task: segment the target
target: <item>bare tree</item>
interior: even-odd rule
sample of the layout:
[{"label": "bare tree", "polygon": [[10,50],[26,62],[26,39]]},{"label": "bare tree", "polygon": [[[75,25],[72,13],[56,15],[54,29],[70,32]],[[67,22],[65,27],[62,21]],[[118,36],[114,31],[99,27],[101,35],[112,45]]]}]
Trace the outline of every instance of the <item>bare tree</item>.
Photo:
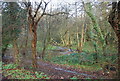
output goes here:
[{"label": "bare tree", "polygon": [[[32,41],[31,45],[32,51],[33,62],[32,63],[33,67],[37,68],[37,57],[36,59],[37,55],[36,48],[37,38],[37,34],[36,30],[37,32],[37,27],[38,23],[45,14],[45,11],[49,2],[44,2],[46,1],[41,0],[39,4],[34,5],[36,6],[37,5],[37,7],[38,8],[34,9],[32,3],[30,2],[26,3],[28,2],[23,3],[26,5],[28,13],[28,18],[29,26],[29,30],[31,34],[32,38],[32,39],[31,43]],[[37,16],[39,12],[39,10],[41,10],[40,13],[41,12],[39,16]]]},{"label": "bare tree", "polygon": [[[37,27],[39,22],[44,15],[54,16],[55,15],[63,14],[67,14],[69,13],[61,12],[56,13],[52,14],[48,13],[45,12],[48,4],[50,2],[44,2],[46,1],[42,0],[39,2],[39,4],[35,2],[36,3],[32,5],[32,3],[30,2],[24,2],[25,5],[27,9],[28,13],[28,18],[29,26],[29,30],[31,34],[32,38],[32,42],[31,40],[32,44],[31,43],[32,53],[33,60],[32,64],[33,62],[33,67],[37,68],[37,57],[36,59],[37,55],[36,49],[37,39],[37,34],[36,30],[37,32]],[[33,8],[36,7],[36,9]]]}]

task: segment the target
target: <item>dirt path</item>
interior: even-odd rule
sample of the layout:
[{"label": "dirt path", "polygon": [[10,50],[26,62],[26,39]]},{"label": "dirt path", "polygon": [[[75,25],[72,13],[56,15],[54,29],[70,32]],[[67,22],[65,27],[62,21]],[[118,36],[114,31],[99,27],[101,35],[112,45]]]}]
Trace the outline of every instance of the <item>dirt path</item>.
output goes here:
[{"label": "dirt path", "polygon": [[66,67],[61,65],[49,63],[50,62],[39,61],[38,64],[39,64],[39,68],[38,71],[45,72],[43,73],[47,74],[51,76],[51,78],[56,79],[64,79],[62,78],[67,79],[71,77],[77,76],[79,78],[98,78],[96,76],[87,74],[84,72],[84,73],[79,69],[74,69],[70,67]]},{"label": "dirt path", "polygon": [[[101,71],[97,72],[91,71],[87,71],[80,69],[76,69],[72,67],[64,65],[56,64],[48,62],[46,62],[40,59],[38,59],[38,62],[39,68],[36,70],[42,72],[48,75],[48,77],[49,75],[51,79],[68,79],[74,77],[76,77],[80,79],[84,79],[89,78],[94,79],[109,78],[111,77],[107,75],[103,75]],[[21,62],[21,66],[24,67],[26,68],[24,69],[31,70],[29,67],[31,66],[32,62],[32,60],[30,58],[26,57],[24,57],[24,60],[22,57]],[[7,60],[9,60],[8,58]]]},{"label": "dirt path", "polygon": [[[56,64],[48,62],[46,62],[42,60],[39,59],[38,62],[39,68],[36,70],[42,72],[48,75],[48,77],[49,75],[51,79],[68,79],[73,77],[77,77],[79,79],[85,79],[89,78],[94,79],[109,78],[110,80],[110,76],[106,75],[103,75],[101,71],[93,72],[95,71],[87,71],[80,69],[76,69],[72,67],[64,65]],[[32,62],[32,60],[26,58],[25,60],[25,57],[22,61],[22,64],[21,62],[22,67],[25,67],[25,69],[30,70],[32,70],[28,67],[31,66]]]},{"label": "dirt path", "polygon": [[[109,76],[107,75],[103,75],[102,72],[97,72],[89,71],[85,71],[81,69],[77,69],[67,66],[56,64],[48,62],[46,62],[42,60],[39,59],[38,61],[39,69],[38,67],[37,71],[43,72],[48,75],[51,76],[51,79],[68,79],[72,77],[76,77],[75,76],[80,79],[84,79],[89,78],[96,79],[94,78],[100,79],[101,77],[104,78],[109,78]],[[26,69],[32,64],[32,60],[28,57],[25,57],[21,59],[21,63],[22,61],[21,66],[23,67],[27,66]],[[11,58],[6,59],[8,60]]]},{"label": "dirt path", "polygon": [[[51,79],[68,79],[72,77],[76,77],[80,79],[92,78],[93,79],[100,79],[102,77],[103,79],[103,77],[102,73],[98,72],[86,71],[81,70],[83,69],[76,69],[71,67],[63,66],[65,65],[54,64],[49,62],[45,62],[45,61],[40,60],[38,61],[39,69],[38,67],[37,71],[43,72],[48,75],[49,75]],[[30,63],[33,61],[25,61]],[[28,64],[27,62],[26,64]]]}]

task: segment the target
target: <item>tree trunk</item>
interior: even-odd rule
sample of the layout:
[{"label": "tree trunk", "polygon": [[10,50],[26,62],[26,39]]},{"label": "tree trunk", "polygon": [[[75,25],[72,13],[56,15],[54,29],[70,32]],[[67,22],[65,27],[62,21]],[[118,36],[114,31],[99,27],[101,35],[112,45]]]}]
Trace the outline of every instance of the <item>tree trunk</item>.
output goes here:
[{"label": "tree trunk", "polygon": [[31,29],[32,39],[31,43],[33,44],[31,45],[32,51],[32,58],[33,56],[32,62],[32,66],[35,68],[39,67],[37,65],[37,54],[36,50],[37,38],[37,32],[36,34],[37,25],[31,25]]},{"label": "tree trunk", "polygon": [[32,47],[32,51],[33,63],[33,67],[37,68],[37,56],[36,52],[37,54],[36,49],[37,37],[36,31],[33,32]]},{"label": "tree trunk", "polygon": [[41,55],[42,59],[44,59],[45,54],[46,46],[47,34],[47,30],[45,30],[44,36],[43,45],[42,56]]},{"label": "tree trunk", "polygon": [[13,45],[14,49],[14,53],[15,63],[19,65],[20,65],[19,52],[19,50],[17,45],[16,40],[14,40],[14,44]]},{"label": "tree trunk", "polygon": [[[43,60],[45,55],[45,50],[46,50],[46,37],[44,38],[44,41],[43,41],[43,50],[42,50],[42,54],[41,57]],[[45,35],[46,36],[46,35]]]},{"label": "tree trunk", "polygon": [[118,39],[118,71],[117,74],[119,79],[120,75],[120,0],[117,4],[117,2],[112,2],[112,11],[110,13],[109,18],[109,22],[114,30],[116,35]]},{"label": "tree trunk", "polygon": [[76,32],[77,38],[77,50],[79,54],[80,52],[81,49],[80,48],[81,43],[80,45],[79,33],[79,30],[77,26],[77,34]]},{"label": "tree trunk", "polygon": [[120,79],[120,0],[118,3],[118,10],[117,8],[118,12],[118,76]]},{"label": "tree trunk", "polygon": [[84,39],[84,23],[83,23],[81,36],[80,45],[80,52],[82,52],[82,50]]},{"label": "tree trunk", "polygon": [[41,58],[44,59],[45,54],[46,46],[44,46],[42,51],[42,55]]},{"label": "tree trunk", "polygon": [[63,47],[65,44],[65,42],[63,38],[61,37]]},{"label": "tree trunk", "polygon": [[26,28],[27,31],[26,32],[25,44],[25,48],[29,47],[28,46],[28,29]]},{"label": "tree trunk", "polygon": [[119,31],[118,42],[118,78],[120,78],[120,33]]},{"label": "tree trunk", "polygon": [[[33,65],[32,63],[33,67],[37,68],[38,67],[37,62],[37,56],[36,52],[37,54],[36,50],[37,38],[37,27],[38,23],[45,14],[46,8],[48,4],[47,2],[41,0],[39,4],[40,5],[38,5],[36,10],[34,9],[32,4],[30,3],[32,2],[25,3],[26,8],[27,6],[28,16],[28,22],[30,26],[29,27],[30,30],[29,30],[32,36],[32,42],[31,40],[32,44],[31,42],[32,46],[31,44],[32,51],[33,63],[32,61]],[[42,13],[40,14],[42,15],[38,15],[39,11],[40,9]],[[44,4],[44,8],[43,6]],[[34,16],[33,14],[34,12]]]},{"label": "tree trunk", "polygon": [[71,40],[70,31],[68,32],[69,36],[68,35],[69,39],[69,48],[72,53],[71,45],[72,46]]}]

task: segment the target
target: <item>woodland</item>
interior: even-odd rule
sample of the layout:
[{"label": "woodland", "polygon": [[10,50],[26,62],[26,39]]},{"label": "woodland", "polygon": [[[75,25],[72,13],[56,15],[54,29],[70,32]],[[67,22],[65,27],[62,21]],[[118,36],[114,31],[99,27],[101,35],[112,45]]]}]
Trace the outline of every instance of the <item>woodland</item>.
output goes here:
[{"label": "woodland", "polygon": [[62,1],[56,4],[50,0],[44,0],[32,1],[26,0],[24,3],[18,0],[15,2],[10,2],[0,1],[0,21],[2,24],[0,27],[0,43],[1,55],[2,59],[0,61],[0,73],[1,77],[5,81],[8,79],[71,79],[69,80],[78,79],[119,79],[120,75],[120,1],[113,2],[111,1],[106,1],[92,0],[88,1],[80,0],[73,0],[71,3],[64,0],[59,0]]}]

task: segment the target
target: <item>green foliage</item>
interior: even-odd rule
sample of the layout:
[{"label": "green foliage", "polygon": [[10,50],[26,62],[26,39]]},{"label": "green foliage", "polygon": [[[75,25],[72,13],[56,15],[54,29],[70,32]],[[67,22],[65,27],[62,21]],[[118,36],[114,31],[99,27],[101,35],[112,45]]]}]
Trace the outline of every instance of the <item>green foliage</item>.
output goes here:
[{"label": "green foliage", "polygon": [[37,46],[37,48],[36,48],[38,52],[42,51],[42,47]]},{"label": "green foliage", "polygon": [[53,50],[57,49],[57,47],[49,44],[47,47],[48,50]]},{"label": "green foliage", "polygon": [[42,78],[49,79],[49,76],[48,78],[46,74],[45,76],[45,74],[41,72],[42,73],[35,72],[36,77],[41,79]]},{"label": "green foliage", "polygon": [[105,56],[103,55],[99,55],[99,59],[100,57],[99,62],[101,63],[106,62],[106,61],[112,64],[116,64],[117,62],[117,57],[118,59],[117,54],[112,54],[114,55],[107,55],[106,59],[102,58]]},{"label": "green foliage", "polygon": [[6,2],[2,5],[4,5],[2,12],[2,24],[3,28],[2,26],[3,30],[2,32],[3,36],[3,43],[6,42],[8,42],[9,45],[10,40],[12,43],[13,40],[17,38],[19,33],[20,33],[21,29],[20,31],[21,28],[20,27],[22,24],[20,15],[21,17],[22,15],[20,13],[21,9],[17,3],[15,2]]},{"label": "green foliage", "polygon": [[98,54],[98,63],[97,64],[93,64],[95,63],[94,57],[95,59],[96,53],[89,53],[91,54],[84,52],[80,53],[75,53],[59,56],[54,57],[51,59],[46,59],[54,63],[66,65],[70,65],[71,67],[71,65],[77,68],[79,67],[86,70],[96,70],[94,71],[99,70],[101,70],[101,68],[100,64],[105,62],[106,60],[112,64],[115,64],[116,63],[117,55],[114,55],[114,54],[110,56],[109,57],[108,55],[106,59],[102,58],[105,57],[101,54]]},{"label": "green foliage", "polygon": [[9,43],[8,48],[12,48],[13,46],[14,45],[10,44]]},{"label": "green foliage", "polygon": [[35,71],[37,72],[31,71],[29,71],[22,68],[20,69],[15,68],[18,66],[15,64],[6,64],[8,65],[4,65],[3,68],[3,74],[5,77],[10,76],[9,78],[12,79],[49,79],[49,77],[43,73],[41,72],[39,72]]},{"label": "green foliage", "polygon": [[27,22],[23,21],[26,19],[25,16],[27,17],[25,13],[25,10],[21,8],[17,2],[3,2],[3,3],[2,7],[3,5],[2,13],[2,49],[3,53],[4,53],[8,46],[10,44],[14,43],[14,39],[15,40],[19,37],[23,24],[24,22],[24,24]]},{"label": "green foliage", "polygon": [[[104,35],[99,25],[98,21],[96,17],[93,13],[92,11],[92,7],[91,3],[87,3],[85,7],[86,12],[87,14],[90,18],[92,22],[92,25],[90,25],[91,29],[90,30],[90,37],[92,41],[95,48],[95,50],[98,54],[98,48],[99,44],[97,44],[97,42],[96,38],[99,39],[97,40],[101,42],[103,51],[102,52],[103,54],[107,53],[105,51],[106,44]],[[95,29],[95,33],[94,31]],[[96,57],[97,58],[97,54]],[[95,60],[97,61],[97,59]],[[95,34],[96,34],[96,35],[95,36]]]},{"label": "green foliage", "polygon": [[73,79],[79,79],[77,77],[73,77],[69,79],[75,80]]},{"label": "green foliage", "polygon": [[83,46],[83,51],[87,53],[93,53],[94,52],[94,48],[92,44],[92,42],[88,41],[89,42],[85,42]]},{"label": "green foliage", "polygon": [[86,11],[86,12],[91,19],[91,20],[93,24],[93,30],[94,28],[97,33],[98,37],[100,37],[101,42],[103,43],[105,40],[102,32],[99,26],[99,23],[97,21],[96,15],[95,17],[94,14],[92,12],[92,7],[91,3],[87,3],[86,8],[87,6]]},{"label": "green foliage", "polygon": [[74,53],[67,55],[59,56],[52,59],[53,62],[63,63],[74,64],[80,64],[91,65],[92,64],[94,60],[93,59],[93,55],[92,54],[88,54],[84,52],[80,53]]},{"label": "green foliage", "polygon": [[13,69],[17,68],[18,65],[16,64],[9,64],[7,65],[3,65],[3,69]]}]

